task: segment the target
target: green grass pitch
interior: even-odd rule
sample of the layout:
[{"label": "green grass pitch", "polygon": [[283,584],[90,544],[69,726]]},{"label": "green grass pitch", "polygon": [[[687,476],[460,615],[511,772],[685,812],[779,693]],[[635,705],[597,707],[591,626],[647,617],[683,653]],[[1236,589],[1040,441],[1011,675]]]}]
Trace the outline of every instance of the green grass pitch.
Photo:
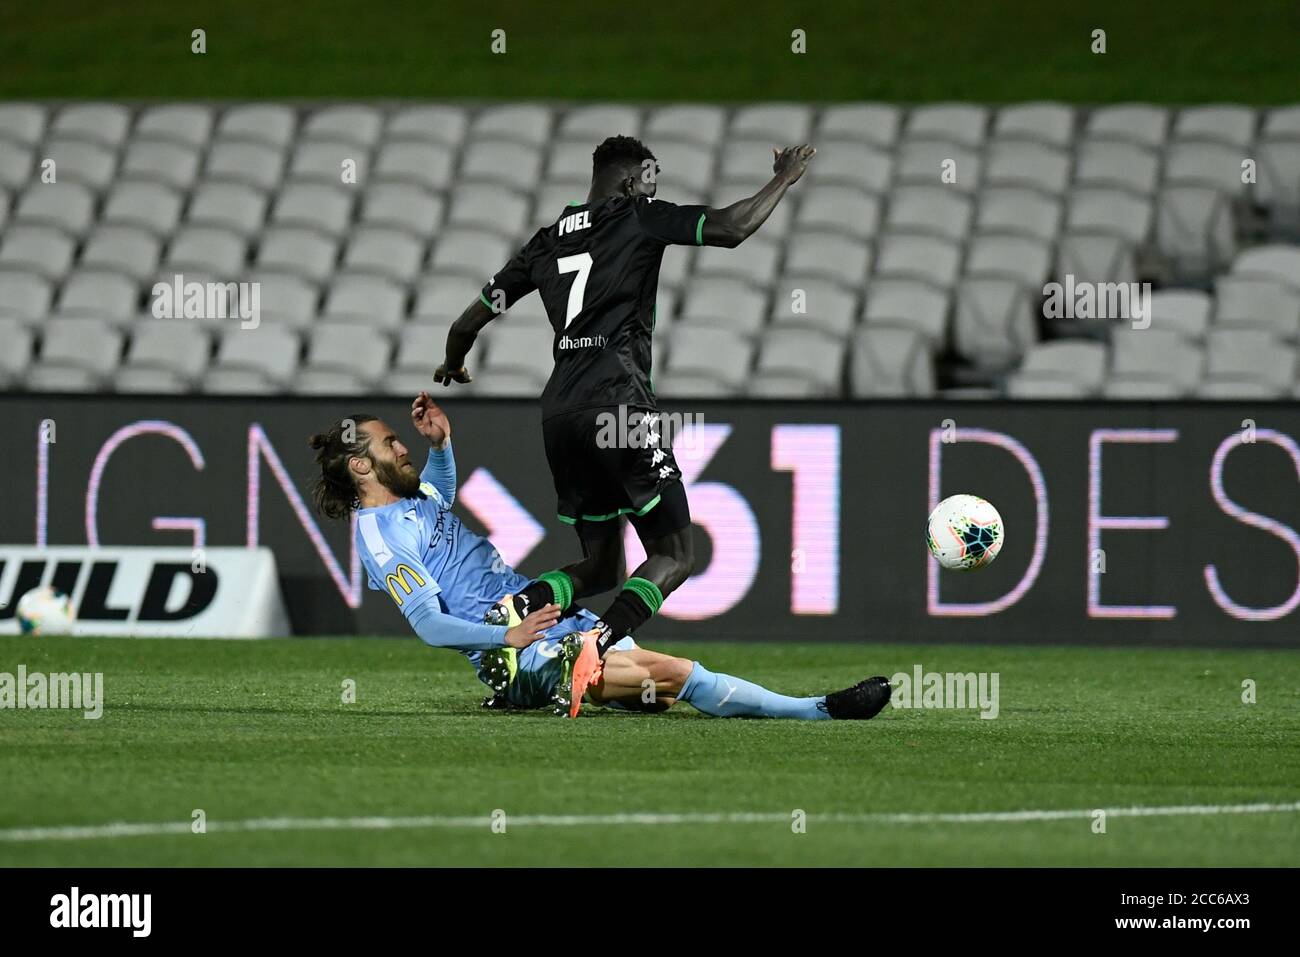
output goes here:
[{"label": "green grass pitch", "polygon": [[[478,708],[483,691],[459,656],[397,639],[226,641],[0,638],[0,670],[103,672],[105,705],[99,721],[71,711],[0,710],[0,865],[1286,865],[1300,859],[1300,813],[1108,818],[1105,834],[1094,833],[1091,820],[913,823],[832,820],[834,814],[1017,811],[1295,802],[1300,790],[1300,653],[1278,652],[818,644],[671,646],[711,666],[793,693],[818,693],[870,674],[912,670],[999,672],[1001,714],[985,721],[975,711],[895,710],[864,723],[723,720],[706,718],[684,705],[657,717],[588,709],[573,723],[541,712],[496,714]],[[187,827],[197,807],[213,822],[270,818],[433,817],[428,827],[183,833],[85,839],[12,840],[13,829],[164,822]],[[773,814],[760,821],[510,826],[512,815],[730,814]],[[504,810],[506,827],[439,825],[447,817],[486,818]],[[804,834],[783,819],[796,808],[809,815]],[[1241,684],[1256,681],[1258,703],[1241,703]],[[341,703],[345,678],[356,682],[356,703]]]}]

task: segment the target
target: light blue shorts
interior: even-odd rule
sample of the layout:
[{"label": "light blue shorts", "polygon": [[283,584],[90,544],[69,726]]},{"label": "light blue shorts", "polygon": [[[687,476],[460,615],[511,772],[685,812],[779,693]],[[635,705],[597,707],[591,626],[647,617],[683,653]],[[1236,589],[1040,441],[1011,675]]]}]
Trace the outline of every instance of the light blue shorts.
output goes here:
[{"label": "light blue shorts", "polygon": [[[560,639],[571,633],[591,630],[598,618],[584,609],[576,615],[563,619],[546,631],[545,637],[533,643],[519,653],[517,658],[518,668],[515,679],[507,693],[507,700],[512,706],[520,708],[540,708],[550,703],[552,695],[562,676],[562,664],[559,657]],[[614,645],[613,650],[626,651],[638,647],[629,635]]]}]

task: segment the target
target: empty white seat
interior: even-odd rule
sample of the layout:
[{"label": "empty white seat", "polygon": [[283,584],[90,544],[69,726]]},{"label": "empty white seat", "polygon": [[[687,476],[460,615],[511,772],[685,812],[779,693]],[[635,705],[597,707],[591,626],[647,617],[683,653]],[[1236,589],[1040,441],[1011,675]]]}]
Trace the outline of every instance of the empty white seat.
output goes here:
[{"label": "empty white seat", "polygon": [[363,395],[372,391],[371,383],[354,373],[336,369],[321,369],[305,368],[295,377],[290,391],[296,395],[311,395],[315,396],[336,395]]},{"label": "empty white seat", "polygon": [[59,182],[77,181],[97,190],[103,190],[112,180],[116,170],[116,155],[112,150],[97,144],[79,140],[48,140],[41,151],[43,164],[47,159],[54,162],[53,168]]},{"label": "empty white seat", "polygon": [[741,279],[759,287],[765,287],[775,279],[781,250],[779,244],[765,238],[760,234],[754,234],[738,247],[706,247],[699,250],[695,260],[694,274],[702,278],[728,277]]},{"label": "empty white seat", "polygon": [[[0,315],[31,323],[44,319],[49,312],[53,295],[50,283],[36,273],[12,270],[0,270]],[[0,254],[0,262],[4,261]]]},{"label": "empty white seat", "polygon": [[1094,233],[1117,236],[1129,243],[1139,245],[1145,242],[1151,233],[1152,221],[1152,202],[1148,199],[1139,197],[1121,189],[1095,188],[1077,188],[1071,193],[1065,228],[1074,233]]},{"label": "empty white seat", "polygon": [[113,374],[111,382],[112,391],[130,394],[180,394],[189,391],[191,386],[188,380],[176,372],[161,368],[122,366]]},{"label": "empty white seat", "polygon": [[777,372],[766,374],[749,382],[745,390],[745,395],[755,398],[806,399],[837,397],[841,390],[837,385],[820,382],[790,373]]},{"label": "empty white seat", "polygon": [[667,139],[698,143],[709,148],[720,142],[726,121],[725,111],[721,107],[702,105],[682,105],[665,107],[650,111],[645,128],[646,141],[654,149],[656,140]]},{"label": "empty white seat", "polygon": [[775,284],[768,313],[771,324],[819,331],[840,338],[846,337],[855,325],[857,294],[835,283],[814,277],[787,275]]},{"label": "empty white seat", "polygon": [[485,358],[480,357],[479,361],[485,372],[500,371],[516,371],[544,377],[550,373],[554,344],[554,332],[543,323],[526,324],[513,324],[507,319],[491,331]]},{"label": "empty white seat", "polygon": [[503,371],[497,370],[487,375],[481,375],[465,388],[471,396],[527,398],[536,398],[543,389],[547,380],[547,374],[532,371],[516,370]]},{"label": "empty white seat", "polygon": [[363,224],[404,229],[420,237],[431,235],[442,224],[444,204],[441,198],[431,194],[416,186],[397,182],[378,184],[367,191],[362,206],[360,220]]},{"label": "empty white seat", "polygon": [[451,148],[435,142],[395,141],[386,144],[379,151],[374,162],[374,172],[377,180],[388,180],[409,183],[434,191],[445,190],[451,183],[454,160],[454,154]]},{"label": "empty white seat", "polygon": [[52,183],[32,183],[18,199],[14,217],[15,223],[22,223],[53,226],[63,230],[74,236],[79,236],[87,230],[94,217],[95,199],[94,194],[82,184],[73,181]]},{"label": "empty white seat", "polygon": [[1165,153],[1164,181],[1168,185],[1188,185],[1209,187],[1221,191],[1230,196],[1239,196],[1245,191],[1246,185],[1243,181],[1243,154],[1240,150],[1220,143],[1174,142]]},{"label": "empty white seat", "polygon": [[1215,281],[1215,324],[1221,327],[1257,327],[1271,330],[1278,337],[1293,340],[1300,336],[1300,290],[1268,276],[1230,275],[1218,276]]},{"label": "empty white seat", "polygon": [[337,242],[313,230],[293,227],[272,227],[264,233],[260,242],[257,258],[258,268],[295,273],[317,283],[323,282],[333,271],[337,260]]},{"label": "empty white seat", "polygon": [[887,191],[894,177],[895,163],[893,153],[865,143],[843,140],[834,140],[818,144],[818,152],[803,181],[813,185],[843,185],[874,193],[883,193]]},{"label": "empty white seat", "polygon": [[1033,310],[1037,303],[1036,298],[1032,304],[1023,285],[1013,280],[969,278],[962,281],[957,290],[953,338],[956,351],[980,367],[1003,368],[1017,360],[1037,339],[1037,328]]},{"label": "empty white seat", "polygon": [[262,143],[232,141],[216,143],[208,154],[205,168],[207,176],[213,179],[243,183],[265,192],[274,188],[280,181],[284,167],[284,155],[280,150]]},{"label": "empty white seat", "polygon": [[1063,278],[1070,273],[1077,279],[1097,283],[1137,282],[1137,272],[1132,245],[1118,235],[1084,234],[1065,234],[1058,244],[1055,276]]},{"label": "empty white seat", "polygon": [[389,340],[369,324],[327,323],[315,330],[308,345],[306,368],[313,370],[332,370],[355,375],[367,384],[377,381],[387,369],[389,356],[391,350]]},{"label": "empty white seat", "polygon": [[1254,111],[1248,107],[1229,105],[1208,105],[1185,108],[1179,113],[1174,124],[1174,138],[1184,140],[1200,139],[1218,142],[1240,151],[1247,149],[1254,142],[1256,119]]},{"label": "empty white seat", "polygon": [[379,138],[383,123],[383,114],[373,107],[356,105],[339,105],[318,110],[306,120],[301,134],[305,139],[348,142],[365,149],[374,145]]},{"label": "empty white seat", "polygon": [[86,370],[101,380],[117,368],[122,350],[123,335],[107,323],[96,319],[55,317],[46,321],[41,330],[42,340],[40,355],[42,365],[54,365],[71,366]]},{"label": "empty white seat", "polygon": [[[0,342],[4,342],[4,349],[0,350],[0,387],[8,388],[21,379],[25,371],[31,363],[34,350],[34,336],[31,330],[24,325],[20,319],[0,313]],[[3,289],[3,276],[0,276],[0,290]]]},{"label": "empty white seat", "polygon": [[57,280],[65,274],[70,266],[75,248],[75,242],[64,232],[54,227],[37,225],[13,225],[0,238],[0,266],[29,270],[49,280]]},{"label": "empty white seat", "polygon": [[267,203],[266,195],[258,190],[245,184],[222,182],[209,182],[201,185],[195,192],[191,200],[187,215],[187,222],[192,225],[217,226],[229,229],[247,238],[261,230],[265,218]]},{"label": "empty white seat", "polygon": [[424,243],[406,231],[369,226],[360,228],[353,232],[343,255],[343,265],[350,270],[380,275],[403,284],[411,283],[420,271],[425,251]]},{"label": "empty white seat", "polygon": [[1300,288],[1300,246],[1275,244],[1255,247],[1242,252],[1233,263],[1232,272],[1237,275],[1257,275],[1275,278],[1291,286]]},{"label": "empty white seat", "polygon": [[1206,380],[1244,380],[1260,383],[1281,394],[1289,392],[1296,380],[1296,346],[1280,341],[1267,330],[1234,328],[1212,330],[1206,341]]},{"label": "empty white seat", "polygon": [[885,325],[862,327],[853,340],[849,368],[850,391],[854,397],[928,397],[934,393],[934,373],[933,362],[926,338],[915,329]]},{"label": "empty white seat", "polygon": [[[214,371],[254,373],[276,388],[285,388],[299,365],[300,344],[297,335],[284,326],[262,323],[255,329],[230,328],[220,340]],[[205,382],[204,391],[208,391],[211,387]]]},{"label": "empty white seat", "polygon": [[890,197],[886,225],[889,229],[933,234],[958,242],[963,241],[969,231],[972,215],[972,202],[963,194],[943,186],[904,186],[895,190]]},{"label": "empty white seat", "polygon": [[947,291],[922,281],[905,279],[875,279],[868,285],[862,312],[864,322],[871,325],[887,325],[913,328],[924,336],[928,346],[935,351],[941,350],[947,341],[948,318],[951,298]]},{"label": "empty white seat", "polygon": [[1123,400],[1170,400],[1182,398],[1189,393],[1188,389],[1169,379],[1154,378],[1144,374],[1116,376],[1109,377],[1103,386],[1102,394],[1106,399]]},{"label": "empty white seat", "polygon": [[430,264],[434,271],[463,274],[478,278],[482,283],[504,266],[512,250],[509,242],[499,235],[476,230],[457,229],[444,231],[434,244]]},{"label": "empty white seat", "polygon": [[368,182],[370,157],[368,151],[351,142],[335,141],[302,141],[294,151],[290,164],[290,176],[298,182],[315,182],[332,185],[342,189],[354,190],[355,184]]},{"label": "empty white seat", "polygon": [[743,184],[752,189],[768,182],[773,176],[773,148],[766,140],[744,139],[731,139],[725,144],[720,158],[719,171],[721,176],[734,183]]},{"label": "empty white seat", "polygon": [[724,327],[749,335],[756,333],[762,327],[766,306],[766,295],[741,280],[723,278],[694,279],[685,291],[680,317],[683,323]]},{"label": "empty white seat", "polygon": [[1157,249],[1172,266],[1176,275],[1181,278],[1206,278],[1230,264],[1236,251],[1235,232],[1231,205],[1222,192],[1212,188],[1197,186],[1174,186],[1163,189],[1158,197],[1155,236]]},{"label": "empty white seat", "polygon": [[208,106],[180,104],[168,104],[145,109],[138,118],[135,129],[135,138],[140,139],[155,139],[175,142],[198,149],[206,146],[211,135],[213,126],[213,114]]},{"label": "empty white seat", "polygon": [[817,128],[817,140],[822,141],[830,139],[855,140],[885,149],[891,149],[898,139],[902,111],[895,105],[882,103],[853,103],[824,107]]},{"label": "empty white seat", "polygon": [[1283,137],[1300,138],[1300,104],[1283,107],[1278,107],[1268,111],[1265,118],[1262,132],[1264,137]]},{"label": "empty white seat", "polygon": [[592,141],[589,150],[609,136],[618,135],[637,136],[640,126],[640,113],[635,107],[615,104],[595,104],[571,109],[561,119],[559,127],[560,136],[570,139],[588,139]]},{"label": "empty white seat", "polygon": [[338,237],[350,227],[354,195],[349,191],[341,190],[322,183],[296,182],[287,186],[279,193],[272,211],[271,222],[278,226],[296,226],[316,229],[328,235]]},{"label": "empty white seat", "polygon": [[551,136],[553,121],[551,109],[544,105],[517,104],[488,107],[482,110],[474,118],[470,127],[470,135],[472,140],[489,139],[515,140],[534,146],[544,145]]},{"label": "empty white seat", "polygon": [[159,238],[148,231],[128,226],[99,226],[83,246],[79,262],[82,267],[96,267],[121,273],[137,281],[152,280],[157,272],[161,248]]},{"label": "empty white seat", "polygon": [[295,113],[290,107],[268,104],[253,104],[231,107],[222,117],[218,125],[217,137],[220,141],[239,140],[249,140],[266,144],[280,151],[291,141],[297,124]]},{"label": "empty white seat", "polygon": [[49,365],[39,362],[29,367],[24,379],[24,388],[30,392],[50,392],[83,393],[99,389],[103,386],[103,378],[90,370],[77,366],[72,366],[59,363]]},{"label": "empty white seat", "polygon": [[905,140],[899,149],[896,173],[897,182],[901,185],[909,184],[947,187],[966,193],[975,193],[983,183],[983,160],[979,150],[946,140],[927,139],[923,140]]},{"label": "empty white seat", "polygon": [[458,146],[464,139],[468,128],[468,119],[464,108],[443,104],[436,105],[408,107],[397,111],[390,118],[386,133],[388,140],[406,139],[423,140],[452,147]]},{"label": "empty white seat", "polygon": [[657,396],[676,399],[685,398],[723,398],[738,395],[741,387],[725,382],[706,373],[676,372],[670,371],[655,378],[655,391]]},{"label": "empty white seat", "polygon": [[1060,196],[1067,190],[1072,171],[1072,158],[1070,153],[1058,148],[1035,143],[1002,141],[991,144],[987,154],[987,186],[1031,187],[1053,196]]},{"label": "empty white seat", "polygon": [[0,140],[9,140],[15,143],[31,146],[40,141],[44,135],[46,127],[46,112],[43,106],[35,104],[14,102],[0,104]]},{"label": "empty white seat", "polygon": [[101,223],[133,226],[146,229],[161,237],[169,235],[174,231],[179,221],[183,204],[181,196],[170,188],[159,184],[138,182],[124,182],[114,186],[106,199],[101,216]]},{"label": "empty white seat", "polygon": [[1000,141],[1025,140],[1060,148],[1068,148],[1072,142],[1074,133],[1074,112],[1072,107],[1061,103],[1047,102],[1032,102],[1005,106],[999,110],[994,121],[993,136]]},{"label": "empty white seat", "polygon": [[[1126,326],[1116,326],[1111,329],[1111,377],[1132,380],[1145,379],[1165,382],[1172,385],[1178,394],[1187,394],[1201,378],[1204,365],[1204,356],[1201,348],[1192,341],[1175,332],[1155,329],[1133,329]],[[1120,388],[1137,389],[1135,385],[1129,384]]]},{"label": "empty white seat", "polygon": [[210,349],[210,339],[205,329],[198,323],[181,319],[147,319],[140,322],[131,330],[132,336],[124,368],[133,370],[152,369],[166,370],[189,382],[196,381],[207,368]]},{"label": "empty white seat", "polygon": [[1271,214],[1294,233],[1300,231],[1300,193],[1300,139],[1280,140],[1261,141],[1257,150],[1258,156],[1256,198],[1260,204],[1270,209]]},{"label": "empty white seat", "polygon": [[[856,239],[869,239],[877,233],[880,224],[881,206],[878,196],[845,186],[814,186],[801,197],[795,223],[801,229],[841,231]],[[765,230],[770,223],[764,223]]]},{"label": "empty white seat", "polygon": [[1025,355],[1019,371],[1031,376],[1051,377],[1077,385],[1086,394],[1093,394],[1101,388],[1106,376],[1107,364],[1107,350],[1105,344],[1087,340],[1057,340],[1032,344]]},{"label": "empty white seat", "polygon": [[[714,178],[715,157],[712,148],[695,143],[672,140],[656,143],[653,150],[658,164],[657,182],[660,192],[665,196],[683,190],[703,192],[709,188]],[[571,181],[578,183],[589,180],[591,173],[591,158],[588,154],[585,166],[581,168],[586,177],[579,177],[575,171],[570,176]],[[580,196],[585,196],[585,190],[579,190]]]},{"label": "empty white seat", "polygon": [[283,392],[287,386],[284,381],[272,378],[254,369],[236,368],[228,368],[217,366],[210,369],[202,380],[201,391],[209,395],[256,395],[261,396]]},{"label": "empty white seat", "polygon": [[859,288],[868,274],[872,251],[870,244],[832,233],[800,231],[792,236],[786,246],[785,271],[792,274],[830,279],[850,288]]},{"label": "empty white seat", "polygon": [[1006,397],[1021,400],[1071,399],[1087,398],[1095,393],[1075,380],[1061,377],[1051,373],[1046,374],[1029,372],[1020,369],[1006,379],[1005,389]]},{"label": "empty white seat", "polygon": [[754,344],[735,330],[714,326],[695,326],[684,323],[675,327],[669,349],[666,371],[672,375],[686,374],[705,375],[736,390],[742,389],[749,378],[754,354]]},{"label": "empty white seat", "polygon": [[214,276],[225,282],[242,275],[247,255],[247,245],[238,234],[218,227],[202,226],[186,226],[174,237],[167,252],[165,267],[167,272],[183,273],[187,271]]},{"label": "empty white seat", "polygon": [[509,238],[517,237],[526,228],[529,203],[523,195],[492,186],[478,185],[468,185],[453,192],[448,221],[449,225],[464,226],[498,232]]},{"label": "empty white seat", "polygon": [[189,190],[196,180],[199,167],[199,153],[195,148],[175,143],[147,140],[133,143],[126,152],[120,174],[123,179],[134,179],[163,184],[178,190]]},{"label": "empty white seat", "polygon": [[90,104],[76,104],[65,107],[56,115],[50,129],[51,135],[73,137],[97,141],[110,148],[115,148],[123,142],[130,123],[130,111],[124,107],[116,104],[94,103]]},{"label": "empty white seat", "polygon": [[0,186],[16,190],[28,181],[33,167],[33,155],[30,147],[13,143],[0,139]]},{"label": "empty white seat", "polygon": [[939,237],[898,233],[887,235],[881,240],[874,273],[877,278],[901,278],[920,279],[944,288],[950,288],[956,281],[962,256],[962,246],[956,242]]},{"label": "empty white seat", "polygon": [[969,104],[943,103],[914,107],[910,112],[905,127],[905,139],[945,140],[971,147],[979,147],[983,142],[988,120],[988,112],[985,107]]},{"label": "empty white seat", "polygon": [[1076,158],[1075,181],[1077,186],[1128,190],[1142,196],[1149,196],[1155,189],[1159,175],[1159,159],[1156,153],[1132,143],[1095,140],[1081,144]]},{"label": "empty white seat", "polygon": [[572,183],[576,189],[589,182],[592,172],[592,147],[585,142],[562,142],[554,145],[551,149],[545,164],[547,180],[554,183]]},{"label": "empty white seat", "polygon": [[1099,108],[1093,111],[1087,120],[1086,135],[1091,139],[1108,139],[1132,142],[1153,151],[1163,147],[1168,134],[1169,110],[1148,104],[1124,104]]},{"label": "empty white seat", "polygon": [[808,142],[812,125],[812,111],[807,105],[790,103],[769,103],[740,107],[733,116],[730,131],[731,137],[746,137],[752,139],[770,139],[776,144],[790,145]]},{"label": "empty white seat", "polygon": [[300,275],[270,271],[255,271],[248,276],[249,281],[257,283],[260,313],[263,320],[297,330],[302,329],[310,325],[316,317],[319,295],[315,286]]},{"label": "empty white seat", "polygon": [[841,340],[790,328],[778,328],[770,331],[762,338],[756,368],[757,377],[775,375],[800,377],[816,384],[827,394],[840,393],[845,359],[845,347]]},{"label": "empty white seat", "polygon": [[[474,301],[478,299],[484,282],[462,275],[443,276],[428,276],[420,283],[412,315],[413,319],[431,318],[449,323],[458,317]],[[541,297],[527,297],[524,302]]]},{"label": "empty white seat", "polygon": [[117,324],[123,324],[131,320],[138,312],[140,305],[139,289],[136,282],[120,273],[91,270],[79,270],[68,277],[61,287],[57,309],[59,315],[101,318]]},{"label": "empty white seat", "polygon": [[[1168,289],[1155,292],[1150,296],[1150,317],[1153,328],[1175,332],[1192,339],[1202,339],[1208,331],[1213,303],[1211,297],[1203,291],[1187,289]],[[1300,320],[1300,307],[1296,317]]]},{"label": "empty white seat", "polygon": [[393,362],[393,372],[417,372],[427,377],[431,377],[431,370],[439,364],[444,356],[449,323],[420,322],[407,325],[402,329]]},{"label": "empty white seat", "polygon": [[976,224],[981,233],[996,233],[1017,234],[1049,243],[1053,242],[1060,231],[1062,219],[1062,204],[1054,197],[1034,189],[1017,187],[991,187],[981,194]]},{"label": "empty white seat", "polygon": [[406,293],[403,287],[381,276],[344,275],[337,280],[326,295],[323,317],[332,321],[344,321],[370,325],[390,332],[401,325],[405,313]]},{"label": "empty white seat", "polygon": [[1214,377],[1203,380],[1192,392],[1195,397],[1205,399],[1259,399],[1272,400],[1284,398],[1288,395],[1288,391],[1270,383],[1255,379],[1245,379],[1233,377],[1225,378]]}]

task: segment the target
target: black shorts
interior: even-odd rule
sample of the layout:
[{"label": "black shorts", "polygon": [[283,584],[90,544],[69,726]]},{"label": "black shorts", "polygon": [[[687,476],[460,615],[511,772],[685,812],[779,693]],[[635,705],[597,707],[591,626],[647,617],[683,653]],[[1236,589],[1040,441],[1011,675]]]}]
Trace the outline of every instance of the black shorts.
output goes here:
[{"label": "black shorts", "polygon": [[690,526],[689,511],[679,469],[670,446],[664,443],[654,411],[624,406],[578,410],[554,415],[543,422],[544,444],[557,495],[559,519],[595,532],[600,525],[614,532],[619,528],[618,518],[627,515],[644,537],[658,537]]}]

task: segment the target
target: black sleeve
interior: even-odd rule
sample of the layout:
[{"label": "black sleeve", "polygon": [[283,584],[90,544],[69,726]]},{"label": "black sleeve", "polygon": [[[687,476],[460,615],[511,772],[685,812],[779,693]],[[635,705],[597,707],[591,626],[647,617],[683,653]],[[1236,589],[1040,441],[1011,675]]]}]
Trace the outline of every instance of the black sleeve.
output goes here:
[{"label": "black sleeve", "polygon": [[703,245],[703,225],[707,207],[702,205],[678,205],[668,202],[641,197],[636,201],[635,209],[642,230],[654,240],[667,245]]},{"label": "black sleeve", "polygon": [[504,312],[529,293],[537,288],[531,277],[527,262],[530,240],[483,288],[480,293],[481,300],[494,312],[499,314]]}]

